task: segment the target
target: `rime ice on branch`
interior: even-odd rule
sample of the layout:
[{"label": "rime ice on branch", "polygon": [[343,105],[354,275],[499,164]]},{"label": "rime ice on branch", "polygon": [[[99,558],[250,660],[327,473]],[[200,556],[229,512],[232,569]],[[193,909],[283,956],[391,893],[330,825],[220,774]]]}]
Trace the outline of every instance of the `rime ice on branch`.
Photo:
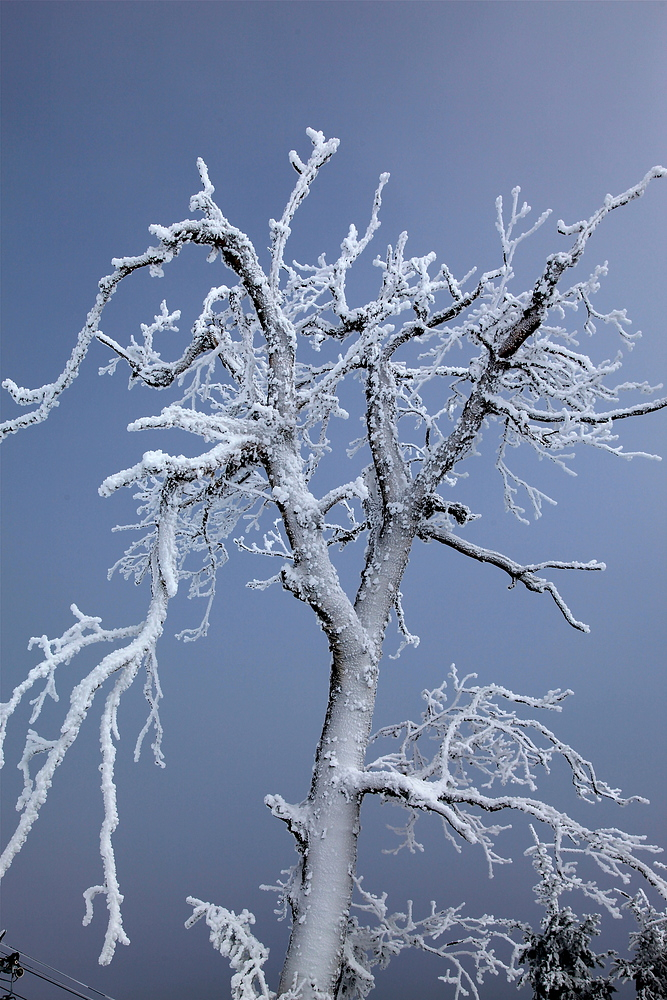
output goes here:
[{"label": "rime ice on branch", "polygon": [[[275,582],[311,607],[328,638],[331,655],[330,695],[309,793],[299,806],[269,795],[266,803],[294,834],[299,861],[281,891],[292,918],[292,935],[279,989],[281,998],[364,997],[372,985],[371,968],[409,944],[432,949],[429,939],[458,920],[471,947],[450,955],[449,981],[461,997],[473,982],[462,964],[466,953],[480,971],[495,971],[484,922],[461,918],[456,907],[414,922],[411,914],[388,917],[383,899],[361,890],[362,908],[374,912],[378,927],[361,929],[351,916],[361,802],[374,792],[409,808],[404,842],[413,848],[416,810],[439,815],[450,838],[480,845],[490,867],[501,861],[483,814],[517,810],[552,828],[553,862],[561,876],[613,908],[611,892],[574,875],[570,853],[592,858],[606,874],[625,879],[633,869],[664,893],[665,881],[638,856],[642,839],[614,830],[589,830],[534,797],[489,793],[494,781],[535,788],[533,769],[560,755],[570,766],[578,795],[627,802],[595,776],[592,766],[539,722],[518,718],[513,705],[558,709],[561,693],[531,700],[497,687],[473,688],[453,675],[453,700],[446,706],[444,688],[428,693],[425,720],[392,728],[401,750],[366,762],[383,640],[393,610],[405,644],[417,645],[403,614],[400,585],[414,539],[434,540],[482,563],[492,564],[534,593],[549,594],[569,625],[586,632],[549,576],[552,570],[603,570],[604,563],[542,559],[528,565],[465,538],[466,525],[477,516],[451,494],[484,426],[498,428],[497,464],[506,507],[523,521],[519,495],[525,493],[536,517],[547,497],[510,468],[507,448],[523,444],[564,468],[579,444],[621,455],[613,423],[667,406],[646,382],[613,382],[621,359],[596,363],[578,348],[575,330],[564,321],[582,316],[587,335],[606,325],[622,344],[632,344],[625,311],[598,312],[591,302],[607,269],[597,266],[587,278],[568,281],[594,231],[610,212],[643,195],[650,181],[667,173],[656,166],[639,184],[605,202],[586,220],[557,228],[568,244],[547,258],[530,289],[515,291],[513,264],[519,245],[549,217],[522,228],[530,210],[514,188],[509,214],[498,198],[499,262],[473,282],[474,270],[459,280],[433,253],[410,257],[405,233],[377,259],[378,294],[359,305],[348,302],[347,275],[376,234],[387,173],[381,176],[363,236],[351,225],[335,261],[300,264],[284,257],[295,213],[339,142],[309,128],[312,151],[307,161],[289,154],[298,178],[280,220],[270,222],[270,266],[265,270],[250,239],[221,213],[205,163],[198,161],[202,187],[189,206],[199,217],[150,229],[158,243],[138,256],[115,259],[62,374],[36,391],[2,383],[26,413],[0,426],[2,436],[46,419],[78,372],[93,339],[114,353],[101,374],[127,363],[131,380],[175,394],[159,414],[135,420],[128,429],[183,429],[205,442],[196,458],[150,450],[133,466],[109,476],[99,490],[105,496],[125,486],[138,491],[140,536],[114,566],[126,577],[151,580],[151,602],[144,622],[111,631],[74,608],[77,622],[57,640],[35,639],[45,656],[3,708],[2,727],[32,684],[45,683],[35,700],[34,723],[47,695],[56,697],[56,675],[81,648],[105,640],[116,646],[73,689],[59,739],[49,742],[30,730],[22,763],[26,786],[18,804],[24,815],[2,858],[9,865],[36,819],[58,764],[77,735],[99,689],[108,688],[100,727],[105,817],[100,839],[105,882],[86,891],[89,920],[94,895],[104,894],[111,917],[101,961],[109,962],[117,941],[126,942],[111,837],[118,821],[113,773],[118,701],[144,665],[149,716],[136,747],[153,727],[155,760],[161,763],[157,647],[169,603],[182,581],[207,603],[201,626],[178,633],[185,641],[206,634],[218,570],[228,557],[225,541],[244,522],[235,544],[246,551],[280,560],[277,573],[250,583],[259,589]],[[105,305],[126,276],[143,268],[156,275],[190,244],[206,246],[210,263],[220,258],[227,283],[212,286],[180,357],[164,360],[159,338],[181,318],[163,299],[158,315],[125,347],[98,328]],[[248,928],[252,918],[193,900],[195,918],[206,915],[216,945],[235,967],[235,996],[270,996],[261,968],[264,952]],[[347,417],[338,393],[352,379],[358,386],[366,433],[350,446],[347,463],[331,453],[329,422]],[[357,592],[345,592],[335,568],[336,548],[361,541]],[[311,484],[320,464],[336,471],[340,484],[321,496]],[[430,759],[419,750],[425,733],[437,736],[438,748]],[[46,761],[32,778],[30,766],[40,752]],[[471,770],[485,776],[480,791]],[[514,957],[502,968],[514,976]]]}]

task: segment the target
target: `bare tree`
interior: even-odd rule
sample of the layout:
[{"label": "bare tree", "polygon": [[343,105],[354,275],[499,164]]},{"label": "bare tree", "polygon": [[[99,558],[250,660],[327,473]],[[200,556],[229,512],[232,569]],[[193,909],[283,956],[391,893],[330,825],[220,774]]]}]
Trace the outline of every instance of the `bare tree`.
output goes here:
[{"label": "bare tree", "polygon": [[[138,256],[114,260],[65,368],[57,380],[34,391],[2,383],[27,413],[2,425],[4,435],[44,420],[77,373],[94,338],[113,352],[109,373],[123,360],[134,379],[157,389],[176,386],[178,399],[128,429],[179,428],[202,438],[206,447],[195,459],[151,450],[135,465],[108,477],[99,489],[105,496],[125,486],[139,491],[140,534],[115,567],[128,578],[151,577],[151,597],[147,615],[137,626],[109,629],[74,606],[75,623],[59,638],[34,640],[44,655],[2,709],[2,730],[24,694],[41,681],[31,722],[54,689],[56,669],[85,647],[105,641],[114,646],[74,688],[58,739],[46,740],[30,729],[22,761],[25,777],[21,819],[1,858],[4,871],[23,844],[47,795],[55,770],[76,738],[97,692],[107,686],[101,724],[102,781],[105,815],[100,837],[104,880],[86,891],[88,922],[96,895],[105,897],[110,918],[100,962],[110,962],[117,942],[126,943],[112,839],[118,820],[114,779],[116,715],[121,697],[144,667],[149,716],[135,748],[152,729],[155,760],[161,763],[157,643],[180,582],[208,603],[200,628],[180,633],[185,641],[205,635],[219,567],[227,558],[225,540],[244,522],[234,542],[242,549],[280,560],[276,575],[250,583],[260,589],[276,583],[313,609],[332,652],[329,696],[308,796],[298,805],[271,794],[265,802],[294,835],[299,862],[279,889],[293,924],[278,995],[287,998],[364,997],[373,985],[371,969],[410,945],[444,955],[457,996],[476,994],[476,976],[500,968],[514,977],[520,939],[509,922],[464,918],[459,909],[390,915],[384,899],[366,891],[355,873],[360,807],[368,793],[407,807],[404,845],[414,848],[414,820],[421,811],[439,816],[448,837],[480,846],[490,868],[501,860],[493,843],[501,827],[486,823],[483,816],[516,809],[552,829],[551,858],[560,879],[614,910],[614,892],[578,876],[573,861],[583,856],[622,882],[633,869],[664,895],[667,883],[639,852],[658,850],[619,830],[591,830],[533,796],[536,769],[560,755],[570,768],[577,793],[584,798],[629,802],[597,777],[591,765],[540,722],[523,717],[521,708],[558,710],[568,691],[527,698],[497,686],[478,686],[452,672],[449,684],[424,694],[426,706],[421,722],[404,721],[375,735],[392,739],[391,751],[367,759],[383,641],[393,611],[406,644],[415,643],[403,617],[400,586],[414,540],[432,541],[503,570],[514,584],[550,596],[569,625],[587,632],[544,571],[604,569],[600,562],[548,560],[527,565],[466,539],[465,527],[476,515],[449,495],[484,426],[499,428],[498,464],[508,509],[521,518],[520,489],[538,512],[545,495],[511,470],[505,452],[521,442],[562,466],[575,446],[586,445],[619,454],[613,422],[663,408],[667,399],[650,399],[648,383],[612,383],[619,360],[597,364],[580,351],[564,317],[582,310],[587,334],[603,323],[629,341],[625,311],[597,312],[592,303],[605,267],[564,287],[596,228],[610,212],[643,195],[651,179],[667,175],[657,166],[637,185],[605,201],[588,219],[557,229],[570,246],[548,257],[531,290],[512,292],[513,262],[519,244],[546,221],[548,212],[523,229],[529,208],[514,189],[509,214],[497,199],[500,264],[472,281],[473,271],[458,280],[434,255],[407,256],[405,233],[377,260],[380,289],[371,301],[351,307],[346,290],[347,275],[378,229],[382,192],[389,175],[382,174],[363,236],[351,225],[336,261],[304,265],[284,260],[294,214],[339,142],[308,129],[313,148],[307,163],[289,153],[298,179],[279,222],[271,220],[270,267],[265,271],[250,239],[222,215],[204,161],[197,161],[203,189],[190,200],[199,218],[150,229],[158,243]],[[210,288],[183,355],[164,362],[154,342],[180,318],[166,306],[126,347],[99,331],[101,312],[125,276],[146,267],[155,275],[190,243],[208,247],[210,262],[220,257],[233,282]],[[192,921],[206,917],[213,942],[233,965],[232,993],[239,1000],[272,996],[262,970],[266,951],[249,930],[254,919],[195,899]],[[345,416],[338,390],[357,379],[367,431],[348,451],[351,472],[329,446],[328,427],[333,418]],[[336,569],[336,550],[363,539],[358,590],[346,594]],[[323,496],[312,486],[314,472],[327,463],[341,480]],[[372,915],[373,926],[361,926],[351,910],[355,882],[359,889],[357,908]],[[441,946],[437,939],[453,926],[460,940]],[[621,392],[645,394],[641,402],[618,403]],[[449,363],[452,347],[462,345],[464,364]],[[508,956],[498,960],[493,940],[507,943]],[[520,795],[494,791],[494,784],[515,786]],[[30,765],[39,753],[45,762],[33,775]],[[301,355],[315,349],[318,365]]]}]

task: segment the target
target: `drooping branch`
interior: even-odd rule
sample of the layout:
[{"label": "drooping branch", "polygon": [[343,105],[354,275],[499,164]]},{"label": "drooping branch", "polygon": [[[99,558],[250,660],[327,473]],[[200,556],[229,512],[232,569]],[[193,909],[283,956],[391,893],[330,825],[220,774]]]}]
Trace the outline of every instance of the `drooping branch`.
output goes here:
[{"label": "drooping branch", "polygon": [[263,969],[269,954],[268,950],[255,936],[249,928],[255,923],[255,916],[246,909],[239,914],[193,897],[188,897],[186,902],[194,908],[192,914],[185,923],[187,930],[204,917],[210,932],[210,941],[213,946],[223,957],[228,959],[234,973],[231,980],[232,1000],[273,1000],[275,994],[269,990]]},{"label": "drooping branch", "polygon": [[[0,877],[4,874],[23,845],[45,801],[56,770],[77,738],[98,691],[115,674],[120,675],[107,700],[101,723],[100,738],[102,757],[102,788],[105,812],[100,838],[100,847],[105,877],[104,884],[90,888],[86,895],[86,923],[92,918],[91,902],[94,895],[105,894],[109,914],[108,925],[100,960],[100,964],[109,964],[117,943],[130,944],[123,927],[120,906],[122,899],[117,878],[111,838],[118,821],[113,773],[115,754],[113,735],[117,738],[116,713],[121,694],[130,686],[146,657],[150,656],[162,631],[168,603],[167,589],[158,572],[154,580],[154,591],[146,621],[132,629],[134,636],[126,646],[107,654],[94,669],[75,686],[70,697],[70,707],[62,724],[60,738],[46,742],[33,731],[29,730],[22,762],[25,779],[24,790],[16,806],[23,814],[0,859]],[[105,630],[95,629],[87,638],[91,641],[107,641],[131,630],[116,630],[116,635],[106,634]],[[46,753],[46,760],[33,779],[29,774],[29,765],[37,753]],[[74,635],[66,648],[66,661],[87,644]],[[82,620],[81,628],[88,623]]]},{"label": "drooping branch", "polygon": [[[112,837],[118,823],[114,769],[118,732],[117,713],[121,698],[132,684],[143,664],[148,676],[143,690],[150,707],[148,720],[138,737],[135,760],[148,729],[153,726],[156,736],[152,747],[156,762],[162,766],[161,737],[158,704],[161,692],[157,671],[156,645],[164,627],[169,599],[175,595],[180,578],[190,578],[191,594],[206,596],[206,585],[202,586],[202,573],[184,569],[183,560],[190,550],[208,549],[208,593],[212,589],[216,562],[223,561],[211,548],[220,546],[219,537],[227,535],[243,512],[257,502],[251,485],[249,499],[243,499],[248,489],[243,482],[218,484],[219,511],[211,511],[211,499],[206,487],[199,491],[191,467],[180,468],[177,461],[170,475],[150,487],[150,462],[120,485],[142,484],[145,518],[138,527],[149,528],[149,534],[129,548],[119,565],[122,574],[140,579],[150,572],[152,594],[146,621],[128,628],[103,630],[99,619],[86,616],[73,607],[77,622],[61,637],[51,641],[44,636],[31,642],[41,647],[46,656],[0,710],[0,736],[4,736],[5,725],[27,691],[42,679],[47,685],[35,700],[31,724],[37,720],[47,695],[57,700],[55,672],[83,650],[96,642],[126,642],[106,656],[73,688],[59,738],[47,741],[29,729],[21,765],[25,785],[16,807],[23,813],[0,859],[0,876],[4,874],[25,841],[45,801],[57,769],[79,734],[98,691],[115,677],[115,682],[106,698],[100,725],[101,768],[104,817],[99,838],[105,880],[85,891],[86,906],[85,924],[93,918],[92,903],[96,895],[105,896],[109,917],[100,963],[105,965],[111,960],[117,943],[130,943],[123,928],[121,909],[122,896],[117,876]],[[47,758],[33,778],[30,773],[31,764],[38,753]],[[194,508],[203,508],[199,517]]]},{"label": "drooping branch", "polygon": [[[474,789],[466,790],[443,789],[437,784],[394,772],[349,772],[343,780],[351,789],[364,794],[373,793],[415,809],[440,815],[452,830],[468,843],[481,845],[490,867],[508,861],[495,853],[494,838],[502,828],[487,826],[480,817],[467,811],[466,805],[491,813],[512,810],[523,813],[550,826],[554,832],[554,845],[562,864],[567,853],[591,857],[606,874],[612,874],[626,884],[630,879],[623,869],[628,868],[638,872],[667,899],[667,882],[653,868],[636,857],[636,852],[641,850],[661,854],[662,848],[644,843],[645,837],[616,830],[588,829],[563,812],[539,800],[521,796],[486,796]],[[587,885],[587,894],[601,902],[594,883]],[[569,841],[577,846],[567,847],[563,844]]]},{"label": "drooping branch", "polygon": [[0,704],[0,765],[4,763],[3,747],[7,724],[11,716],[18,707],[24,695],[39,681],[46,679],[46,683],[41,693],[29,703],[34,706],[30,721],[31,726],[40,715],[46,696],[57,701],[55,674],[58,667],[69,662],[70,658],[80,650],[101,641],[114,642],[135,636],[140,630],[142,626],[132,626],[125,628],[107,630],[101,628],[101,618],[84,615],[74,603],[70,608],[77,621],[60,637],[50,641],[46,635],[31,638],[28,649],[38,646],[44,651],[44,659],[36,666],[31,669],[25,680],[15,687],[8,702]]}]

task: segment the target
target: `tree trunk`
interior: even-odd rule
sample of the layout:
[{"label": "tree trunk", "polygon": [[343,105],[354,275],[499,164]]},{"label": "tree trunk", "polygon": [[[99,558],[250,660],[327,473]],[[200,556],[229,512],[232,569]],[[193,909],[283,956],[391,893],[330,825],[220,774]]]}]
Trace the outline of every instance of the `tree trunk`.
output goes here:
[{"label": "tree trunk", "polygon": [[293,914],[292,935],[280,982],[279,996],[296,987],[304,1000],[335,1000],[341,975],[344,945],[356,870],[357,844],[362,797],[341,784],[341,778],[349,768],[362,769],[372,723],[382,642],[390,611],[407,562],[414,527],[407,530],[391,526],[380,533],[369,559],[355,607],[355,625],[337,634],[328,631],[333,654],[328,708],[318,748],[304,820],[307,827],[300,849],[302,855],[297,884],[290,895]]},{"label": "tree trunk", "polygon": [[334,659],[328,709],[317,753],[308,805],[308,829],[306,843],[302,847],[300,882],[293,899],[293,925],[290,944],[280,983],[280,994],[297,984],[302,990],[303,1000],[315,1000],[319,993],[335,998],[339,980],[356,864],[361,796],[349,794],[339,783],[342,769],[362,767],[371,726],[376,689],[377,667],[368,651],[357,649]]}]

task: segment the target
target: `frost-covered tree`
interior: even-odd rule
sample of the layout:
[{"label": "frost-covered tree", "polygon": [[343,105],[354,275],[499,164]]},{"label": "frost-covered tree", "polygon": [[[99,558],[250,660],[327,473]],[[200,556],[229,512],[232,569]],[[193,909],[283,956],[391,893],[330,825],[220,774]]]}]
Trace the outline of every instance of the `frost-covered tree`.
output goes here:
[{"label": "frost-covered tree", "polygon": [[532,849],[534,866],[540,874],[540,881],[535,888],[538,899],[547,909],[539,932],[529,931],[525,934],[526,942],[520,954],[519,961],[524,967],[521,984],[529,983],[532,988],[534,1000],[609,1000],[616,991],[610,975],[596,974],[613,952],[597,954],[591,948],[591,939],[599,934],[600,914],[589,914],[580,919],[570,908],[560,906],[560,896],[570,888],[553,862],[545,845],[540,843],[533,829],[536,844]]},{"label": "frost-covered tree", "polygon": [[[540,843],[533,829],[535,844],[531,851],[534,866],[541,876],[535,890],[538,900],[547,909],[539,931],[525,930],[525,944],[519,954],[518,963],[524,966],[519,985],[531,984],[534,1000],[609,1000],[616,991],[613,980],[634,981],[636,996],[641,1000],[661,1000],[667,996],[667,909],[659,913],[650,903],[642,888],[623,905],[634,915],[638,929],[630,934],[630,957],[620,957],[614,950],[596,954],[591,947],[592,938],[599,934],[600,914],[589,914],[580,919],[570,908],[560,906],[560,895],[571,888],[553,863],[546,844]],[[612,958],[611,969],[605,974],[598,971]]]},{"label": "frost-covered tree", "polygon": [[535,1000],[609,1000],[615,991],[610,978],[595,974],[596,967],[603,966],[606,955],[599,955],[592,951],[590,945],[592,937],[599,934],[599,915],[586,915],[580,922],[568,907],[552,913],[544,923],[540,932],[530,935],[523,960],[529,967],[527,979],[532,987]]},{"label": "frost-covered tree", "polygon": [[[547,258],[531,289],[513,291],[514,258],[520,243],[549,217],[523,224],[530,210],[514,189],[509,212],[498,198],[499,259],[494,269],[458,278],[432,254],[410,257],[405,233],[376,261],[380,286],[374,298],[357,306],[348,302],[347,275],[378,230],[382,192],[389,175],[382,174],[363,236],[351,225],[333,262],[287,263],[286,249],[295,213],[339,142],[309,129],[313,148],[307,163],[289,153],[298,178],[280,220],[272,222],[268,268],[247,236],[218,207],[205,163],[197,162],[203,188],[190,201],[197,218],[150,229],[157,243],[139,256],[115,259],[64,369],[54,382],[34,390],[2,383],[26,413],[1,425],[4,436],[45,419],[74,378],[95,338],[113,353],[105,372],[126,363],[132,381],[175,394],[158,414],[134,421],[129,430],[179,428],[203,439],[196,458],[154,450],[101,484],[102,496],[129,487],[140,499],[138,537],[115,566],[128,579],[150,578],[150,604],[140,624],[111,628],[73,605],[74,623],[57,639],[33,639],[43,656],[2,709],[2,729],[20,701],[38,683],[31,724],[54,689],[58,668],[86,648],[104,642],[112,647],[74,687],[58,738],[50,740],[29,729],[21,765],[25,776],[20,820],[2,856],[3,871],[21,848],[43,805],[56,769],[75,740],[97,693],[105,690],[101,723],[102,785],[105,814],[101,832],[102,882],[88,889],[86,923],[100,894],[110,913],[101,962],[110,962],[117,942],[127,943],[112,838],[118,821],[114,768],[118,702],[143,668],[149,714],[135,753],[152,730],[154,759],[161,764],[157,647],[170,601],[182,583],[207,603],[201,626],[179,634],[185,642],[205,635],[228,537],[243,550],[279,560],[274,575],[250,583],[259,589],[275,584],[311,608],[328,640],[331,658],[330,688],[310,789],[300,804],[269,794],[265,803],[296,839],[297,863],[278,889],[293,929],[277,995],[305,1000],[365,997],[373,986],[372,968],[409,946],[440,954],[456,997],[474,994],[485,971],[517,977],[522,930],[510,921],[465,917],[459,908],[391,914],[384,898],[366,890],[356,872],[360,809],[367,794],[401,805],[409,812],[402,842],[415,849],[414,821],[420,812],[436,815],[450,840],[478,845],[490,869],[501,860],[494,843],[501,826],[486,820],[516,810],[552,833],[548,854],[558,878],[614,911],[614,892],[577,873],[576,860],[593,861],[613,881],[637,871],[655,890],[667,895],[667,883],[641,852],[657,850],[618,829],[591,830],[535,796],[537,771],[562,758],[582,799],[629,802],[597,777],[592,765],[529,714],[559,710],[568,692],[550,691],[543,697],[522,696],[495,685],[480,686],[452,671],[448,683],[425,693],[424,715],[383,729],[371,747],[371,726],[385,631],[394,612],[405,644],[415,644],[401,609],[401,582],[414,541],[433,542],[504,571],[511,583],[551,598],[569,626],[585,631],[549,577],[552,570],[599,571],[603,563],[551,560],[525,564],[465,537],[475,513],[455,498],[461,462],[474,452],[483,429],[496,427],[500,436],[496,460],[508,509],[522,519],[521,490],[538,513],[546,495],[512,471],[507,452],[521,443],[563,467],[576,446],[585,445],[620,454],[613,423],[663,408],[647,383],[614,382],[621,359],[596,363],[581,351],[566,318],[582,314],[585,333],[606,325],[626,344],[631,341],[624,310],[600,314],[591,302],[606,268],[573,276],[590,236],[609,213],[643,195],[651,179],[667,176],[659,166],[618,197],[607,196],[590,218],[557,229],[567,246]],[[99,330],[103,309],[125,277],[145,267],[156,275],[189,244],[204,245],[228,282],[211,287],[181,357],[163,360],[159,338],[180,319],[166,304],[126,347]],[[267,952],[252,933],[253,916],[192,899],[192,922],[205,917],[212,941],[233,966],[232,993],[237,1000],[273,996],[262,971]],[[339,391],[355,382],[366,431],[343,455],[331,451],[329,425],[346,415]],[[359,585],[347,593],[336,569],[336,552],[359,543]],[[319,469],[338,485],[320,490]]]},{"label": "frost-covered tree", "polygon": [[667,996],[667,909],[660,913],[651,904],[641,889],[626,905],[632,912],[637,923],[638,930],[630,934],[631,958],[621,958],[615,962],[615,975],[622,981],[633,980],[638,1000],[658,1000]]}]

